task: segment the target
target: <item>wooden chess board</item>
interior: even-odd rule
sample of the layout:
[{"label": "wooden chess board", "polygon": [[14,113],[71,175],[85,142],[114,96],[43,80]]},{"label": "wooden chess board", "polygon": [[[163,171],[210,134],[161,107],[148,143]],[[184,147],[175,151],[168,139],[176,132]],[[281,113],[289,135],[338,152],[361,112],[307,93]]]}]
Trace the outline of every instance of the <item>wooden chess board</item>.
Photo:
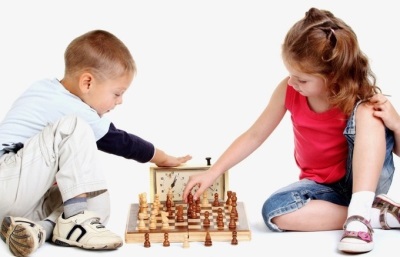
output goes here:
[{"label": "wooden chess board", "polygon": [[[219,207],[215,207],[210,204],[202,205],[198,218],[193,219],[187,217],[187,204],[180,202],[174,202],[174,206],[171,207],[175,214],[175,212],[178,205],[182,205],[184,212],[184,222],[176,222],[174,217],[168,218],[169,227],[165,229],[162,228],[161,215],[157,215],[156,220],[156,229],[149,229],[149,219],[144,220],[146,226],[145,229],[138,229],[139,219],[138,220],[139,208],[139,204],[131,204],[128,217],[125,235],[125,243],[143,243],[145,238],[145,233],[149,233],[149,238],[151,242],[160,243],[164,241],[164,233],[168,233],[169,242],[183,242],[185,235],[192,242],[204,242],[205,240],[207,230],[210,234],[212,241],[232,241],[232,231],[236,229],[238,241],[247,241],[251,240],[251,232],[248,223],[244,203],[242,202],[237,202],[237,207],[236,207],[238,215],[235,229],[229,229],[230,217],[230,211],[227,205],[223,202],[221,202]],[[217,216],[218,208],[222,208],[223,212],[223,228],[217,226]],[[210,222],[210,226],[206,228],[203,226],[204,214],[207,210],[210,214],[209,216]],[[166,211],[165,203],[163,201],[160,210]],[[148,204],[148,214],[150,218],[151,204]]]}]

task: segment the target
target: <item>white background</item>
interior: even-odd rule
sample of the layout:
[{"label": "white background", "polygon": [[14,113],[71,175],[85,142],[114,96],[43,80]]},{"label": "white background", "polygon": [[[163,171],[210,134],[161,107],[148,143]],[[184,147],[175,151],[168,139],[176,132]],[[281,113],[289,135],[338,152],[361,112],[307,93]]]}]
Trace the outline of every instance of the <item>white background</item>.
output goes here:
[{"label": "white background", "polygon": [[[0,6],[1,40],[0,55],[1,78],[0,117],[5,114],[14,99],[35,80],[55,77],[62,79],[64,70],[63,52],[72,39],[90,30],[105,29],[119,37],[130,49],[138,67],[138,74],[124,98],[124,103],[108,115],[115,125],[152,142],[159,148],[173,155],[192,154],[192,164],[205,164],[205,157],[216,159],[235,138],[252,124],[265,107],[275,86],[287,74],[280,57],[280,47],[286,32],[311,7],[326,8],[348,23],[357,34],[361,48],[369,56],[372,68],[384,93],[392,95],[390,99],[396,107],[400,105],[398,93],[398,44],[400,17],[391,1],[227,1],[124,1],[120,0],[108,1],[60,1],[21,1],[1,1]],[[115,252],[94,252],[73,248],[64,248],[47,244],[36,252],[33,256],[92,256],[96,255],[125,256],[161,255],[166,256],[191,256],[242,255],[263,256],[280,253],[313,256],[342,255],[335,250],[342,231],[306,233],[272,233],[267,230],[261,218],[261,207],[264,201],[273,191],[298,179],[298,172],[293,159],[293,140],[289,119],[287,115],[270,138],[248,158],[230,170],[230,189],[237,192],[238,200],[245,203],[253,237],[250,242],[239,242],[238,246],[215,242],[211,249],[200,243],[191,243],[190,249],[182,249],[181,244],[173,244],[168,249],[157,243],[146,249],[142,244],[126,244]],[[141,164],[99,152],[101,165],[108,176],[112,203],[112,215],[107,227],[124,237],[129,204],[137,202],[139,192],[149,192],[149,164]],[[381,256],[387,251],[394,251],[400,239],[400,232],[378,230],[375,234],[376,249],[367,255]],[[399,183],[396,175],[390,195],[400,201]],[[0,244],[0,256],[11,255],[4,244]]]}]

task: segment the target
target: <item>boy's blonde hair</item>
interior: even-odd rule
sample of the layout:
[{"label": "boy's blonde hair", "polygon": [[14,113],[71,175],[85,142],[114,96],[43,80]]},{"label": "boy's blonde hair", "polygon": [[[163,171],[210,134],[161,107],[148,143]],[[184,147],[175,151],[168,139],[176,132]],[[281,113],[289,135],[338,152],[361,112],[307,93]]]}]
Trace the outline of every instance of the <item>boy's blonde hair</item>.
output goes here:
[{"label": "boy's blonde hair", "polygon": [[112,34],[103,30],[92,30],[74,39],[68,46],[65,51],[64,57],[65,61],[65,76],[73,77],[84,72],[92,73],[98,79],[102,80],[115,78],[123,75],[127,73],[136,74],[136,65],[132,56],[129,50],[122,41]]},{"label": "boy's blonde hair", "polygon": [[375,76],[371,70],[368,59],[360,49],[356,35],[348,25],[328,11],[311,8],[305,15],[305,17],[293,25],[287,34],[284,41],[282,49],[282,56],[285,62],[305,73],[321,76],[327,83],[329,94],[329,100],[332,106],[338,107],[345,113],[349,115],[353,109],[356,102],[361,99],[366,99],[381,90],[376,85],[376,80]]}]

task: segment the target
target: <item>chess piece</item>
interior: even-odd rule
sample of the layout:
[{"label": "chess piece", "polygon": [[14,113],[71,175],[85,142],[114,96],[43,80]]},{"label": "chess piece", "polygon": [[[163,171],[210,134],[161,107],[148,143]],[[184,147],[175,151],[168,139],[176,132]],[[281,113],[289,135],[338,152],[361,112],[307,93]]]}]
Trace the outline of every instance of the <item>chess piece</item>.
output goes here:
[{"label": "chess piece", "polygon": [[219,200],[219,196],[218,193],[215,193],[214,196],[214,200],[212,206],[216,207],[220,206]]},{"label": "chess piece", "polygon": [[235,214],[235,221],[239,220],[238,219],[237,203],[237,199],[236,194],[235,192],[232,192],[232,207],[231,212],[234,212]]},{"label": "chess piece", "polygon": [[156,229],[156,216],[153,214],[150,216],[149,229],[152,230]]},{"label": "chess piece", "polygon": [[209,231],[206,232],[205,242],[205,246],[212,246],[212,241]]},{"label": "chess piece", "polygon": [[183,238],[183,243],[182,247],[185,248],[189,248],[190,246],[188,238],[188,235],[184,235]]},{"label": "chess piece", "polygon": [[141,230],[145,230],[146,228],[146,226],[144,220],[144,215],[143,213],[139,213],[139,218],[138,216],[139,220],[138,229]]},{"label": "chess piece", "polygon": [[153,205],[154,203],[154,205],[158,205],[159,207],[160,203],[159,194],[155,194],[154,197]]},{"label": "chess piece", "polygon": [[228,190],[230,191],[227,191],[227,196],[226,205],[229,206],[231,205],[232,201],[231,196],[232,198],[232,191]]},{"label": "chess piece", "polygon": [[145,237],[144,246],[145,248],[149,248],[151,246],[149,238],[149,233],[145,233]]},{"label": "chess piece", "polygon": [[208,206],[209,204],[208,199],[208,195],[207,190],[205,190],[202,195],[202,206]]},{"label": "chess piece", "polygon": [[222,208],[218,208],[217,213],[218,211],[217,216],[217,228],[219,229],[223,229],[224,227],[223,217]]},{"label": "chess piece", "polygon": [[188,198],[188,205],[191,205],[193,202],[193,195],[190,191],[187,198]]},{"label": "chess piece", "polygon": [[197,203],[193,202],[190,207],[190,217],[193,219],[197,219],[198,217],[198,215],[196,211],[197,207],[196,208],[196,204]]},{"label": "chess piece", "polygon": [[183,206],[181,205],[177,205],[176,222],[184,222],[184,217]]},{"label": "chess piece", "polygon": [[196,213],[200,214],[201,210],[200,199],[198,198],[195,202],[196,209],[195,207],[195,209]]},{"label": "chess piece", "polygon": [[236,229],[236,217],[235,212],[232,212],[231,210],[230,215],[229,229]]},{"label": "chess piece", "polygon": [[167,216],[167,212],[161,211],[161,217],[162,225],[162,229],[168,229],[169,227],[169,220]]},{"label": "chess piece", "polygon": [[238,244],[237,235],[237,231],[235,230],[233,231],[232,232],[232,237],[231,244],[233,245],[237,245]]},{"label": "chess piece", "polygon": [[204,216],[205,217],[203,221],[203,227],[207,228],[211,226],[210,225],[209,212],[207,211],[205,211]]},{"label": "chess piece", "polygon": [[168,239],[169,237],[168,233],[164,233],[164,239],[163,246],[166,247],[170,246],[170,243]]}]

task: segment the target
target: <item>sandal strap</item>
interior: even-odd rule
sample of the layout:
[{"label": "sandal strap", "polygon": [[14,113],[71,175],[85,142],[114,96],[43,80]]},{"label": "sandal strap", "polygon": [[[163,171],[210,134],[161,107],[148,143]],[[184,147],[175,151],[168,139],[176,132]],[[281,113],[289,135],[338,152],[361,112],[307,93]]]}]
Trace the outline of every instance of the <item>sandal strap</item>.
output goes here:
[{"label": "sandal strap", "polygon": [[391,229],[387,223],[387,218],[386,220],[388,209],[387,207],[385,208],[380,209],[379,220],[380,224],[382,228],[382,229],[387,230]]},{"label": "sandal strap", "polygon": [[342,239],[345,238],[355,238],[360,239],[368,243],[372,242],[373,241],[372,236],[373,235],[369,232],[365,232],[359,231],[358,232],[354,231],[344,231],[343,236],[342,234]]},{"label": "sandal strap", "polygon": [[387,224],[387,217],[388,213],[396,217],[399,222],[400,222],[400,210],[399,206],[391,204],[390,202],[386,201],[385,200],[378,197],[379,198],[376,198],[373,204],[373,208],[376,208],[380,210],[379,217],[379,221],[382,228],[383,229],[388,230],[392,228]]},{"label": "sandal strap", "polygon": [[368,232],[371,233],[375,232],[374,231],[370,224],[370,222],[363,217],[359,215],[355,215],[348,217],[343,227],[344,230],[346,230],[348,224],[353,221],[358,221],[362,223],[368,228]]},{"label": "sandal strap", "polygon": [[[344,231],[342,238],[355,238],[360,239],[368,243],[372,242],[372,234],[374,231],[370,224],[370,222],[363,217],[358,215],[354,215],[349,217],[348,217],[343,227]],[[353,221],[358,221],[362,223],[368,228],[368,232],[358,231],[359,232],[353,231],[347,231],[346,229],[348,224]]]}]

